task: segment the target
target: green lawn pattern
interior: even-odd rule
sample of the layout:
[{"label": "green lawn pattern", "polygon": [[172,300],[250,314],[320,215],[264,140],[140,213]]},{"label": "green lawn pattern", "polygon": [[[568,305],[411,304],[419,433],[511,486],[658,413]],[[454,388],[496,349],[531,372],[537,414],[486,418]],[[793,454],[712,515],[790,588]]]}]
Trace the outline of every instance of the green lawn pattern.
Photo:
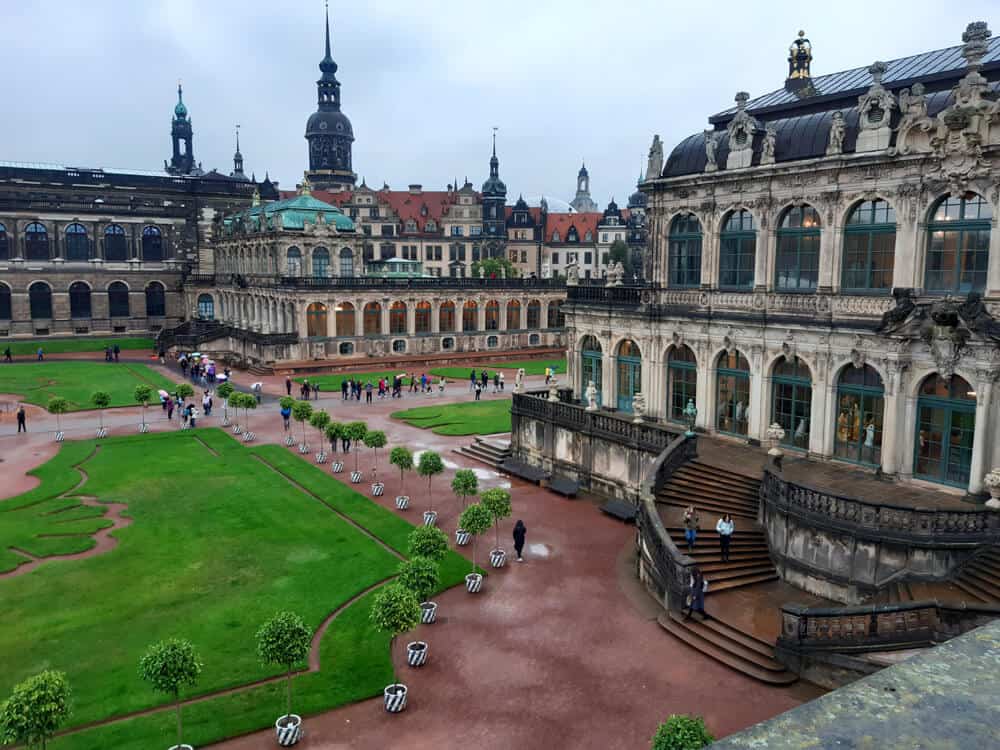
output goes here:
[{"label": "green lawn pattern", "polygon": [[412,426],[431,430],[436,434],[453,436],[486,435],[511,432],[511,400],[503,398],[491,400],[472,401],[455,404],[425,406],[392,413],[390,417],[404,421]]},{"label": "green lawn pattern", "polygon": [[61,396],[69,400],[69,411],[93,409],[90,398],[95,391],[102,390],[110,394],[112,407],[135,405],[134,388],[140,384],[150,385],[154,390],[153,404],[159,403],[154,391],[161,389],[172,391],[175,384],[164,376],[143,364],[120,362],[116,363],[63,360],[6,364],[0,364],[0,393],[18,394],[25,402],[45,407],[53,396]]},{"label": "green lawn pattern", "polygon": [[44,354],[91,352],[103,352],[109,346],[113,347],[117,344],[122,351],[137,350],[146,350],[153,352],[156,344],[152,338],[139,337],[117,338],[91,338],[82,336],[68,339],[6,340],[0,340],[0,353],[9,346],[14,357],[23,356],[35,356],[38,348],[42,347]]},{"label": "green lawn pattern", "polygon": [[[546,367],[554,368],[557,374],[566,373],[566,363],[564,358],[556,360],[535,360],[479,364],[475,366],[476,372],[480,374],[484,368],[492,380],[493,374],[498,370],[503,370],[506,382],[512,384],[517,370],[523,367],[526,375],[543,375]],[[441,367],[432,369],[431,373],[436,376],[442,375],[451,380],[460,380],[468,382],[473,365],[455,367]]]}]

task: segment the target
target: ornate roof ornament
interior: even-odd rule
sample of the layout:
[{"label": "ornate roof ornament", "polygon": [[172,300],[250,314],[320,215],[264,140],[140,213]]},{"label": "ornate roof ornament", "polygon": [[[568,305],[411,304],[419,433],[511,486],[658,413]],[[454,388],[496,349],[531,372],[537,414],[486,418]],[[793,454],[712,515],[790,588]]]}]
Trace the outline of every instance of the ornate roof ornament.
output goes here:
[{"label": "ornate roof ornament", "polygon": [[810,40],[805,37],[805,32],[800,30],[797,37],[789,48],[789,72],[785,84],[785,89],[802,97],[809,96],[815,93],[811,80],[810,66],[812,57]]},{"label": "ornate roof ornament", "polygon": [[715,131],[707,128],[704,132],[704,143],[707,162],[705,168],[705,172],[713,172],[718,170],[717,155],[718,137]]},{"label": "ornate roof ornament", "polygon": [[891,136],[890,118],[897,105],[894,95],[884,88],[881,81],[887,69],[885,62],[877,61],[869,67],[868,71],[872,78],[872,83],[868,91],[859,98],[859,132],[855,149],[857,153],[885,150],[889,147]]},{"label": "ornate roof ornament", "polygon": [[963,46],[962,54],[966,61],[970,70],[978,71],[981,66],[981,60],[988,50],[988,41],[992,35],[985,21],[977,21],[969,24],[962,36]]},{"label": "ornate roof ornament", "polygon": [[663,169],[663,146],[659,134],[653,135],[653,140],[649,150],[645,178],[647,180],[652,180],[660,177]]},{"label": "ornate roof ornament", "polygon": [[729,152],[726,165],[727,170],[747,167],[751,165],[753,141],[754,135],[761,130],[760,123],[746,111],[746,105],[749,99],[749,94],[743,90],[734,95],[737,106],[737,112],[727,125]]}]

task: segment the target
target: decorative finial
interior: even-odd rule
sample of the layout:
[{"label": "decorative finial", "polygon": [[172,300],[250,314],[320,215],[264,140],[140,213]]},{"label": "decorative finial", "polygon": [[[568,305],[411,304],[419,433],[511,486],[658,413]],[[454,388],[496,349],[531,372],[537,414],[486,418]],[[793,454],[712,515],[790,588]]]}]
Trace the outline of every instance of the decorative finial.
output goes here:
[{"label": "decorative finial", "polygon": [[970,69],[977,70],[981,67],[981,58],[988,52],[988,41],[992,35],[985,20],[969,23],[962,36],[963,46],[962,54]]},{"label": "decorative finial", "polygon": [[259,189],[255,186],[252,197],[252,206],[256,207],[260,206],[261,202],[261,197]]},{"label": "decorative finial", "polygon": [[240,125],[236,123],[235,127],[236,137],[236,152],[238,153],[240,152],[239,135]]},{"label": "decorative finial", "polygon": [[310,181],[307,175],[305,175],[300,186],[299,195],[304,195],[306,196],[311,195],[312,186]]},{"label": "decorative finial", "polygon": [[887,67],[885,63],[881,61],[876,61],[868,68],[868,72],[872,77],[874,85],[879,86],[886,71]]},{"label": "decorative finial", "polygon": [[812,59],[811,44],[804,31],[800,30],[797,37],[790,46],[788,59],[789,71],[785,84],[786,90],[805,93],[812,91],[810,65]]},{"label": "decorative finial", "polygon": [[496,155],[496,151],[495,147],[496,143],[496,135],[498,127],[494,126],[492,129],[493,133],[492,137],[493,143],[493,147],[492,151],[494,158]]},{"label": "decorative finial", "polygon": [[739,111],[743,111],[746,107],[746,105],[749,99],[749,93],[745,91],[738,91],[735,96],[735,100],[737,107]]}]

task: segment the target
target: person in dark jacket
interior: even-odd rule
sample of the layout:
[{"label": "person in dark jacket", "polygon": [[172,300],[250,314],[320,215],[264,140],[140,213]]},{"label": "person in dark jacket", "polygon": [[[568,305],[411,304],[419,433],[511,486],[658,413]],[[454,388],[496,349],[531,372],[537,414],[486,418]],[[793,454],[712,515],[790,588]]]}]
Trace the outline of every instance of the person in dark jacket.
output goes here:
[{"label": "person in dark jacket", "polygon": [[517,556],[516,558],[518,562],[523,562],[523,558],[522,553],[525,541],[526,531],[526,527],[523,521],[519,519],[516,523],[513,532],[513,536],[515,551]]},{"label": "person in dark jacket", "polygon": [[292,382],[290,376],[286,376],[285,384],[286,390],[286,395],[290,396],[292,388]]},{"label": "person in dark jacket", "polygon": [[26,412],[23,404],[18,407],[16,414],[17,428],[17,433],[26,432]]},{"label": "person in dark jacket", "polygon": [[699,568],[695,566],[690,570],[689,589],[690,600],[688,608],[687,618],[689,618],[693,612],[697,612],[705,619],[709,618],[704,608],[704,601],[705,593],[708,588],[708,584]]}]

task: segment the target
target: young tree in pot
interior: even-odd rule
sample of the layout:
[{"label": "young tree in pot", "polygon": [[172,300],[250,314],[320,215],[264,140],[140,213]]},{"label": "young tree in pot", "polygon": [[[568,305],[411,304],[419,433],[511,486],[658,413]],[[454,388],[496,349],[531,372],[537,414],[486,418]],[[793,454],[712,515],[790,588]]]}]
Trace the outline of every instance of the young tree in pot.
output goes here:
[{"label": "young tree in pot", "polygon": [[183,402],[194,396],[195,392],[193,386],[188,383],[184,382],[182,383],[176,384],[174,391],[177,397]]},{"label": "young tree in pot", "polygon": [[62,434],[61,425],[61,415],[65,413],[69,410],[69,403],[67,399],[59,396],[55,396],[50,399],[48,403],[48,411],[56,416],[57,424],[57,437]]},{"label": "young tree in pot", "polygon": [[142,408],[141,413],[141,424],[140,431],[146,432],[145,411],[147,406],[152,397],[152,389],[149,385],[141,384],[135,387],[133,395],[136,402],[140,404]]},{"label": "young tree in pot", "polygon": [[243,394],[236,392],[232,392],[228,398],[227,405],[233,408],[235,415],[234,433],[239,434],[242,430],[240,426],[240,419],[239,410],[243,403]]},{"label": "young tree in pot", "polygon": [[482,492],[480,503],[490,512],[496,531],[496,547],[492,550],[490,555],[491,565],[495,568],[503,567],[505,560],[505,550],[500,546],[499,529],[499,521],[510,516],[512,512],[511,495],[507,490],[500,488],[492,488]]},{"label": "young tree in pot", "polygon": [[230,397],[235,391],[234,387],[228,381],[222,383],[216,387],[215,392],[222,402],[223,410],[223,425],[227,427],[229,423],[228,412],[228,401]]},{"label": "young tree in pot", "polygon": [[437,515],[433,508],[433,495],[431,491],[431,483],[434,476],[444,471],[443,461],[438,453],[431,451],[425,451],[420,454],[417,467],[417,473],[421,476],[427,478],[428,484],[428,498],[429,510],[424,512],[424,521],[425,525],[432,526],[436,522]]},{"label": "young tree in pot", "polygon": [[381,431],[366,431],[363,441],[366,446],[373,449],[373,482],[377,482],[377,463],[378,449],[386,446],[387,440],[385,432]]},{"label": "young tree in pot", "polygon": [[109,393],[104,391],[96,391],[91,396],[91,402],[99,411],[99,437],[104,435],[103,415],[104,410],[110,406],[111,401],[111,397]]},{"label": "young tree in pot", "polygon": [[409,502],[409,498],[405,493],[405,472],[412,470],[413,466],[413,455],[409,448],[402,446],[396,446],[391,449],[389,460],[391,464],[400,469],[400,493],[396,498],[396,507],[400,510],[405,510],[408,506]]},{"label": "young tree in pot", "polygon": [[425,557],[439,564],[447,554],[448,546],[447,534],[435,527],[419,526],[412,530],[408,538],[408,552],[411,557]]},{"label": "young tree in pot", "polygon": [[368,431],[366,423],[362,421],[349,422],[345,426],[345,434],[351,442],[355,455],[355,472],[359,471],[358,464],[361,444]]},{"label": "young tree in pot", "polygon": [[[463,511],[467,504],[467,498],[475,495],[478,490],[478,480],[474,472],[468,469],[460,469],[456,471],[451,484],[452,489],[456,496],[460,499]],[[464,546],[469,543],[471,536],[469,532],[459,526],[456,530],[456,544],[459,546]]]},{"label": "young tree in pot", "polygon": [[482,583],[482,575],[476,572],[475,558],[476,546],[476,537],[486,531],[492,524],[493,518],[489,511],[480,503],[469,505],[460,515],[459,526],[473,535],[472,572],[466,576],[466,582],[468,593],[476,593],[480,591]]},{"label": "young tree in pot", "polygon": [[300,716],[292,714],[291,707],[292,671],[295,664],[306,659],[311,644],[312,632],[297,614],[285,611],[277,614],[263,625],[256,634],[258,655],[267,663],[286,667],[286,713],[277,720],[275,726],[279,745],[284,747],[296,744],[302,735],[302,721]]},{"label": "young tree in pot", "polygon": [[241,405],[244,410],[244,428],[245,432],[249,432],[249,411],[257,409],[257,401],[254,395],[245,393],[241,393]]},{"label": "young tree in pot", "polygon": [[336,452],[338,448],[338,440],[343,436],[343,423],[332,421],[325,427],[325,435],[331,446],[331,452]]},{"label": "young tree in pot", "polygon": [[[398,582],[413,593],[418,600],[421,612],[421,623],[431,623],[435,621],[437,605],[429,599],[440,586],[440,575],[438,561],[425,557],[415,556],[401,564],[398,570]],[[410,666],[419,667],[426,663],[428,652],[427,642],[415,641],[407,645],[407,661]]]},{"label": "young tree in pot", "polygon": [[193,686],[200,674],[203,666],[190,642],[178,639],[169,639],[150,646],[139,662],[139,676],[157,691],[169,694],[175,704],[177,720],[177,749],[192,750],[190,745],[182,745],[182,725],[180,695],[181,688],[185,686]]},{"label": "young tree in pot", "polygon": [[330,415],[325,411],[315,411],[309,416],[309,424],[319,432],[319,448],[316,458],[317,462],[321,462],[325,460],[325,451],[322,449],[326,439],[326,435],[325,431],[331,420]]},{"label": "young tree in pot", "polygon": [[70,699],[71,691],[65,673],[58,671],[46,670],[25,680],[14,687],[11,696],[0,707],[0,743],[6,745],[22,744],[30,748],[46,748],[47,742],[54,736],[60,725],[71,713]]},{"label": "young tree in pot", "polygon": [[300,446],[300,452],[304,453],[309,450],[306,441],[306,431],[305,424],[310,418],[312,414],[312,405],[307,401],[300,400],[295,402],[292,407],[292,416],[294,420],[302,424],[303,434],[302,444]]},{"label": "young tree in pot", "polygon": [[[385,586],[376,593],[370,617],[372,622],[377,629],[390,635],[390,662],[392,654],[392,646],[396,637],[418,625],[420,621],[420,607],[413,593],[397,582]],[[384,689],[384,704],[386,712],[397,713],[406,708],[407,687],[399,682],[393,661],[393,683]]]}]

